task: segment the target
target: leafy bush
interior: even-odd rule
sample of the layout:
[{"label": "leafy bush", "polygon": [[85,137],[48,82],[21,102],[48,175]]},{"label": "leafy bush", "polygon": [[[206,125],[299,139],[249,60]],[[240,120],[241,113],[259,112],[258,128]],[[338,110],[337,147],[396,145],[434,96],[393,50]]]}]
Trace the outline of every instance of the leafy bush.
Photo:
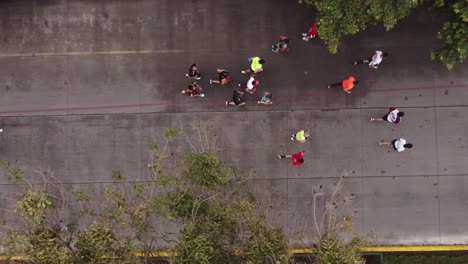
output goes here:
[{"label": "leafy bush", "polygon": [[185,176],[194,184],[207,190],[215,190],[216,188],[224,186],[228,180],[229,176],[233,171],[233,169],[220,160],[217,154],[213,152],[206,152],[204,153],[190,153],[185,155],[184,159],[186,163],[186,169]]},{"label": "leafy bush", "polygon": [[116,236],[113,230],[103,224],[94,223],[85,230],[81,232],[77,235],[75,244],[76,252],[73,256],[72,263],[92,263],[96,264],[123,263],[138,263],[137,259],[133,256],[132,251],[133,248],[130,242]]},{"label": "leafy bush", "polygon": [[322,240],[320,246],[316,247],[315,252],[317,259],[317,264],[365,264],[365,261],[362,257],[360,250],[363,244],[363,240],[359,237],[355,237],[347,243],[341,239],[336,237],[331,237]]},{"label": "leafy bush", "polygon": [[23,217],[28,221],[32,223],[39,223],[44,217],[46,209],[53,207],[53,203],[49,198],[47,194],[40,190],[28,189],[21,199],[16,202],[15,208],[14,212]]},{"label": "leafy bush", "polygon": [[276,228],[269,226],[264,220],[255,220],[250,222],[248,227],[249,237],[245,246],[244,247],[244,256],[246,263],[270,263],[274,264],[279,263],[284,264],[293,263],[291,256],[289,254],[289,250],[285,242],[285,238],[281,229]]}]

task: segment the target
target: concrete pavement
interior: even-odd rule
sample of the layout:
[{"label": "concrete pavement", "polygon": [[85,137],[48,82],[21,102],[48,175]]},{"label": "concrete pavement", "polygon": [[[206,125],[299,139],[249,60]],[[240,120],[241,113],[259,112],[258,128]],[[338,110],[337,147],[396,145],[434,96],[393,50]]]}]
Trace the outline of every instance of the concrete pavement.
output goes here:
[{"label": "concrete pavement", "polygon": [[[192,124],[205,120],[214,125],[215,138],[222,157],[244,170],[249,182],[271,209],[269,215],[272,223],[283,228],[295,247],[309,245],[314,236],[311,216],[312,188],[318,185],[331,186],[339,177],[345,176],[345,193],[355,194],[355,200],[347,210],[356,212],[354,226],[359,233],[376,233],[375,244],[459,244],[468,242],[466,234],[468,167],[468,95],[467,64],[460,65],[450,72],[430,61],[429,51],[441,44],[434,37],[443,20],[435,14],[419,11],[387,33],[380,27],[373,27],[355,36],[345,37],[337,55],[329,54],[320,39],[304,42],[300,38],[313,17],[311,10],[287,0],[229,1],[204,0],[124,1],[23,1],[0,2],[0,27],[2,34],[0,45],[0,124],[4,131],[0,136],[0,148],[3,158],[22,161],[29,175],[36,168],[50,169],[70,190],[85,188],[97,197],[100,190],[111,182],[111,170],[120,169],[131,179],[144,180],[147,158],[146,149],[152,138],[162,139],[162,127],[175,127],[190,131]],[[259,76],[261,84],[256,94],[247,96],[247,107],[228,107],[224,103],[238,83],[248,79],[239,72],[248,66],[246,57],[258,54],[266,59],[265,72]],[[200,82],[207,98],[189,98],[179,93],[190,81],[183,75],[193,61],[199,64],[203,77]],[[377,48],[391,53],[378,70],[352,65],[355,58],[369,56]],[[387,123],[370,123],[368,118],[382,115],[392,105],[407,113],[398,127]],[[376,144],[381,138],[392,139],[402,136],[415,145],[413,149],[398,153]],[[339,81],[348,75],[355,75],[362,83],[349,95],[335,89],[325,89],[328,83]],[[210,86],[207,79],[216,77],[216,67],[231,70],[235,82],[227,86]],[[305,149],[305,164],[299,168],[290,167],[287,160],[278,160],[275,154],[293,152]],[[291,53],[274,55],[269,47],[282,33],[293,40]],[[299,127],[311,128],[312,141],[302,145],[289,141],[289,136]],[[264,90],[273,92],[274,105],[258,106],[255,102]],[[5,172],[0,172],[0,192],[15,190],[20,187],[8,183]],[[182,138],[171,150],[176,156],[190,149]],[[69,205],[62,213],[66,221],[74,222],[73,205]],[[161,223],[158,231],[175,231],[176,227],[169,223]],[[7,201],[0,201],[0,207],[9,207]]]}]

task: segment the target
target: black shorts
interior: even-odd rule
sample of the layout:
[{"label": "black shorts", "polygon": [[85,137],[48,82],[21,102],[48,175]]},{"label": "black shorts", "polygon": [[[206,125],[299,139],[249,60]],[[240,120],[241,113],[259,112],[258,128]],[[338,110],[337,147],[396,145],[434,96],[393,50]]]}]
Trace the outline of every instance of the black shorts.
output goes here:
[{"label": "black shorts", "polygon": [[396,146],[395,145],[395,144],[397,140],[398,139],[396,139],[392,141],[392,145],[395,150],[397,150]]},{"label": "black shorts", "polygon": [[234,105],[238,105],[242,103],[241,96],[237,91],[233,91],[233,98],[232,96],[233,102],[236,104]]},{"label": "black shorts", "polygon": [[388,118],[388,114],[385,115],[381,118],[384,119],[385,121],[389,121],[386,119]]},{"label": "black shorts", "polygon": [[188,74],[190,78],[191,76],[192,78],[196,77],[200,77],[201,75],[202,74],[198,73],[198,71],[189,70]]},{"label": "black shorts", "polygon": [[195,90],[193,86],[189,85],[187,88],[187,90],[186,95],[189,96],[199,94],[199,93],[196,89]]},{"label": "black shorts", "polygon": [[223,71],[219,73],[219,82],[222,82],[223,79],[228,78],[229,78],[229,73],[225,71]]}]

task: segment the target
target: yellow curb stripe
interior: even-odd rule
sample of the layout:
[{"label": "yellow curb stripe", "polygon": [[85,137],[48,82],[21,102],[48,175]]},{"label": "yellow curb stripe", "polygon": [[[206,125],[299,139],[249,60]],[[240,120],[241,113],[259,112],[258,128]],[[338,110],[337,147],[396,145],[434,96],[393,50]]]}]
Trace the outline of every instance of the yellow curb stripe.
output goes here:
[{"label": "yellow curb stripe", "polygon": [[289,250],[290,254],[310,254],[314,251],[311,249],[291,249]]},{"label": "yellow curb stripe", "polygon": [[374,252],[378,253],[391,252],[430,252],[453,251],[468,251],[468,245],[425,245],[423,246],[369,246],[361,248],[361,252]]},{"label": "yellow curb stripe", "polygon": [[173,255],[173,253],[169,251],[157,251],[155,252],[151,252],[147,253],[143,252],[134,252],[135,256],[140,257],[169,257]]},{"label": "yellow curb stripe", "polygon": [[59,56],[71,56],[94,55],[122,55],[145,54],[158,54],[175,53],[179,53],[186,52],[183,50],[121,50],[121,51],[118,50],[114,51],[90,51],[68,52],[42,52],[34,53],[36,52],[26,53],[0,53],[0,57],[38,57]]},{"label": "yellow curb stripe", "polygon": [[7,260],[20,261],[24,261],[29,259],[27,257],[19,256],[12,256],[0,255],[0,261]]},{"label": "yellow curb stripe", "polygon": [[[433,252],[456,251],[468,251],[468,245],[426,245],[422,246],[367,246],[361,248],[361,252],[366,253],[405,252]],[[147,253],[143,252],[134,252],[135,256],[140,257],[169,257],[174,253],[170,251],[155,251]],[[313,253],[313,250],[309,248],[302,248],[298,249],[291,249],[290,252],[292,254],[309,254]],[[28,260],[28,258],[23,256],[14,256],[0,255],[0,260],[7,260],[7,259],[20,261],[24,260]],[[236,251],[235,254],[241,253]]]}]

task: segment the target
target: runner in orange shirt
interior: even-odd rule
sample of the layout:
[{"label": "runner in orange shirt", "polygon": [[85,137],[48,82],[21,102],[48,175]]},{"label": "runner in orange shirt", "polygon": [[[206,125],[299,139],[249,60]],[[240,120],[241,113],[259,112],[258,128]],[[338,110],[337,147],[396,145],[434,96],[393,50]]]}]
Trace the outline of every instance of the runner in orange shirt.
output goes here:
[{"label": "runner in orange shirt", "polygon": [[343,87],[343,90],[348,93],[351,93],[351,91],[359,82],[353,76],[349,76],[349,77],[341,82],[335,83],[328,85],[328,88],[339,86]]}]

